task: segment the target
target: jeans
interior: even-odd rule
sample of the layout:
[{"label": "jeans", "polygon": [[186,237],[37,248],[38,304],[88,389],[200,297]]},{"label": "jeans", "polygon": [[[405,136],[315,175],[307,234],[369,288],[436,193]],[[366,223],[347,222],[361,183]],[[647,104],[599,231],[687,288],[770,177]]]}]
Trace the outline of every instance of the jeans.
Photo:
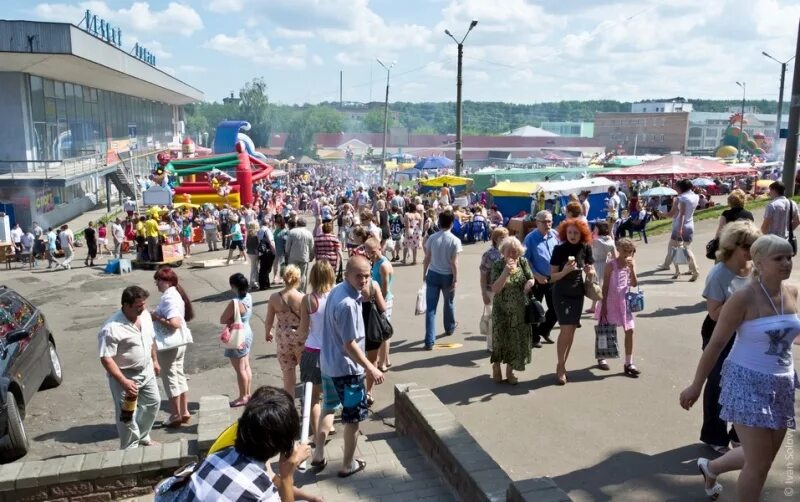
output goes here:
[{"label": "jeans", "polygon": [[160,396],[156,379],[152,367],[149,363],[147,369],[140,371],[121,370],[124,376],[138,383],[139,388],[136,411],[131,422],[122,422],[119,418],[124,392],[118,381],[113,378],[109,377],[109,384],[115,408],[116,425],[120,440],[120,449],[134,448],[151,442],[150,435],[160,404]]},{"label": "jeans", "polygon": [[432,346],[435,342],[435,322],[440,293],[444,296],[444,328],[446,333],[452,333],[455,329],[454,301],[453,278],[453,274],[441,274],[428,269],[426,280],[426,297],[425,342],[425,346]]},{"label": "jeans", "polygon": [[[735,340],[735,335],[730,340],[719,356],[707,379],[703,394],[703,424],[701,429],[700,440],[708,444],[719,446],[729,446],[730,441],[740,442],[732,423],[728,428],[728,423],[719,418],[721,407],[719,402],[722,367],[732,348]],[[701,328],[702,348],[705,349],[711,338],[716,323],[707,315]]]},{"label": "jeans", "polygon": [[71,261],[73,260],[74,256],[74,250],[70,247],[71,248],[67,248],[63,249],[65,258],[64,259],[60,264],[62,267],[66,267],[71,266]]},{"label": "jeans", "polygon": [[289,264],[295,265],[300,271],[300,283],[298,286],[298,290],[305,294],[307,288],[309,267],[309,262],[295,262]]}]

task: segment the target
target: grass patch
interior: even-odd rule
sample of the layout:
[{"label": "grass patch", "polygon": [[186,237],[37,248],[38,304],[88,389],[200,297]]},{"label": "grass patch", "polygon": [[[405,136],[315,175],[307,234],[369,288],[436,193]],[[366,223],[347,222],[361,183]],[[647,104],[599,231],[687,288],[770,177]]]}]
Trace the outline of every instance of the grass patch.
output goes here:
[{"label": "grass patch", "polygon": [[[119,214],[123,212],[123,208],[119,208],[95,220],[96,225],[95,228],[98,226],[103,225],[115,219]],[[84,236],[84,231],[80,230],[79,232],[75,232],[74,235],[75,240],[83,240]]]},{"label": "grass patch", "polygon": [[[717,206],[707,209],[696,211],[694,214],[694,222],[711,219],[718,220],[724,210],[730,209],[727,204]],[[647,232],[648,236],[661,234],[671,230],[672,224],[672,219],[663,219],[650,222],[647,227]],[[745,203],[745,209],[752,211],[764,207],[772,200],[770,199],[758,199]],[[792,197],[793,201],[800,203],[800,195]]]}]

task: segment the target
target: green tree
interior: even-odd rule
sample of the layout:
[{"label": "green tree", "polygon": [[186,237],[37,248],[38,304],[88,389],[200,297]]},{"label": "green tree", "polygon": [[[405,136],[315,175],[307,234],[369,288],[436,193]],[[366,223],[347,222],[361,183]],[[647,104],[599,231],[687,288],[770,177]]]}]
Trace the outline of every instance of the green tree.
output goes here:
[{"label": "green tree", "polygon": [[251,129],[248,134],[251,138],[257,147],[261,147],[268,146],[272,128],[272,124],[270,120],[271,108],[268,98],[267,91],[267,84],[263,78],[256,78],[249,82],[241,89],[239,107],[241,115],[241,119],[248,121],[251,125]]},{"label": "green tree", "polygon": [[314,156],[317,152],[313,143],[314,135],[318,133],[333,133],[342,131],[344,122],[341,113],[332,108],[325,106],[315,106],[309,108],[301,115],[297,117],[292,121],[284,148],[284,156],[293,156],[297,158],[303,155]]},{"label": "green tree", "polygon": [[[384,129],[384,112],[383,108],[374,108],[365,115],[363,121],[364,127],[368,132],[377,133],[382,133]],[[393,127],[394,123],[393,115],[390,112],[387,117],[388,121],[388,128]]]}]

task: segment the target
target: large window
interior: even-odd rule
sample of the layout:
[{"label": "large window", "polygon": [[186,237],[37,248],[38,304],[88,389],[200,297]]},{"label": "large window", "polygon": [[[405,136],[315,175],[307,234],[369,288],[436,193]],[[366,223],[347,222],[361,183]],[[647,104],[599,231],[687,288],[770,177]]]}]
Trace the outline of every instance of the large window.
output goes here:
[{"label": "large window", "polygon": [[30,90],[30,104],[35,148],[38,160],[60,160],[107,152],[112,141],[127,140],[133,148],[150,148],[157,143],[164,146],[172,140],[172,107],[165,104],[81,85],[47,79],[31,75],[29,80]]}]

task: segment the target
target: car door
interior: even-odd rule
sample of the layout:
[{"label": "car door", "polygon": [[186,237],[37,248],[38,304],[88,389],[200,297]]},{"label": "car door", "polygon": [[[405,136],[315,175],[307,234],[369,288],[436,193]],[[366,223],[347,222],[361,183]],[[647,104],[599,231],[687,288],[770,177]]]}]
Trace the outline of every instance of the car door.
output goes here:
[{"label": "car door", "polygon": [[32,329],[35,310],[17,294],[11,291],[6,291],[0,298],[0,335],[5,337],[6,351],[5,358],[8,362],[7,377],[18,384],[22,391],[24,402],[28,401],[32,395],[36,393],[43,377],[39,376],[41,372],[38,365],[35,342]]}]

